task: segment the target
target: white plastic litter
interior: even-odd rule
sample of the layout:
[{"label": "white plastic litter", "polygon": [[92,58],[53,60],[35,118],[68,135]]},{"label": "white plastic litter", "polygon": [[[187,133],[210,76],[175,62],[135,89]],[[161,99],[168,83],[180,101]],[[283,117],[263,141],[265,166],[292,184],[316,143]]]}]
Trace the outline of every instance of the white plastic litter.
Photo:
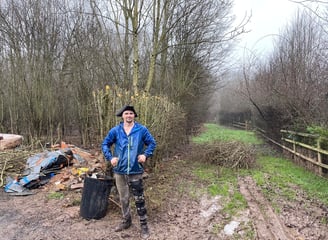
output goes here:
[{"label": "white plastic litter", "polygon": [[225,225],[224,230],[225,234],[228,235],[233,235],[235,230],[239,225],[240,223],[236,221],[231,221],[229,224]]}]

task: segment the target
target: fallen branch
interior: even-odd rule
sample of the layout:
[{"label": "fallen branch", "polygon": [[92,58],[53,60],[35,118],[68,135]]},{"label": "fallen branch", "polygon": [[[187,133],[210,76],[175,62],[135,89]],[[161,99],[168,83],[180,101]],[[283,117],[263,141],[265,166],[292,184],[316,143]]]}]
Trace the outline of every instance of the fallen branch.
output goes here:
[{"label": "fallen branch", "polygon": [[119,207],[120,209],[121,207],[121,205],[111,198],[109,196],[109,200]]}]

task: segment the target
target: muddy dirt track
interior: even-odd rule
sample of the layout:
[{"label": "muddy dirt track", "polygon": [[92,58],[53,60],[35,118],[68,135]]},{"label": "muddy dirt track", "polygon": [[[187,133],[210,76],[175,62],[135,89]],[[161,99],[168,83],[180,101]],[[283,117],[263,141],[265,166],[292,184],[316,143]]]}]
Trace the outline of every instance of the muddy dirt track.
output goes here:
[{"label": "muddy dirt track", "polygon": [[[327,224],[321,220],[328,216],[327,207],[313,200],[302,192],[298,191],[297,198],[291,202],[282,197],[271,202],[271,200],[266,199],[251,177],[239,178],[239,185],[240,191],[248,203],[248,208],[234,216],[227,216],[222,210],[225,199],[220,196],[212,197],[201,191],[205,186],[192,173],[194,166],[186,160],[175,158],[164,162],[157,174],[150,174],[149,178],[145,180],[145,192],[149,216],[150,239],[166,239],[170,240],[193,239],[250,239],[281,240],[288,239],[309,240],[328,239]],[[80,217],[80,202],[82,193],[81,189],[62,192],[64,196],[60,199],[49,199],[49,189],[44,187],[34,190],[34,195],[24,196],[10,196],[1,189],[0,196],[0,239],[7,240],[52,240],[56,239],[67,240],[80,240],[88,239],[92,240],[113,239],[139,239],[139,226],[134,208],[132,208],[133,216],[133,224],[131,228],[118,234],[113,231],[115,227],[120,221],[120,210],[116,203],[116,195],[111,195],[108,211],[105,217],[99,220],[86,220]],[[281,211],[277,214],[272,206],[279,204]],[[200,189],[191,195],[189,189]]]}]

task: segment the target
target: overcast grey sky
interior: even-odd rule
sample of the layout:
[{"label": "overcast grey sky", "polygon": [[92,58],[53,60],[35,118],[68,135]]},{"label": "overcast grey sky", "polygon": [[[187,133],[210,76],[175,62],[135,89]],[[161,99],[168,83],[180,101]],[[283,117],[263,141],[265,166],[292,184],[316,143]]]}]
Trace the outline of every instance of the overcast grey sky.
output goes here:
[{"label": "overcast grey sky", "polygon": [[237,51],[241,53],[244,47],[258,53],[264,53],[272,51],[272,38],[275,36],[269,36],[273,34],[277,34],[288,24],[295,15],[297,11],[297,8],[302,7],[298,4],[288,0],[234,0],[234,13],[236,14],[237,18],[236,22],[240,21],[245,15],[252,15],[251,19],[246,28],[251,31],[242,36],[242,40],[238,46]]}]

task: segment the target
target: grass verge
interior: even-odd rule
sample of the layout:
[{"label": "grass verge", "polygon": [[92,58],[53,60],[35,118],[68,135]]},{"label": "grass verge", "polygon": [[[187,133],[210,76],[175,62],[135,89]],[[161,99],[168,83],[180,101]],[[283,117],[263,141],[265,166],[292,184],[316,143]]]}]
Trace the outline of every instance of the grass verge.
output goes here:
[{"label": "grass verge", "polygon": [[258,162],[260,165],[260,169],[251,171],[254,178],[259,186],[263,186],[267,185],[267,182],[270,181],[270,185],[276,186],[278,192],[288,199],[293,200],[296,196],[296,190],[295,186],[305,191],[307,195],[318,200],[328,206],[328,179],[323,178],[312,173],[299,166],[295,165],[292,161],[283,158],[268,156],[261,156],[258,158]]},{"label": "grass verge", "polygon": [[[239,192],[237,186],[237,178],[241,175],[251,175],[257,183],[263,189],[265,194],[270,197],[281,195],[290,200],[295,199],[297,192],[297,187],[306,192],[309,197],[314,198],[327,205],[328,205],[328,179],[320,177],[298,166],[291,161],[281,157],[271,156],[267,155],[258,155],[257,160],[258,167],[254,169],[242,170],[244,169],[235,170],[223,168],[219,168],[213,165],[201,164],[201,162],[194,172],[199,178],[209,183],[207,191],[212,195],[221,195],[230,199],[223,208],[228,214],[232,214],[236,210],[245,208],[246,204]],[[205,124],[205,130],[199,135],[192,138],[193,143],[202,145],[216,141],[236,141],[256,145],[263,143],[263,141],[257,137],[254,132],[230,129],[214,124]],[[268,181],[270,185],[268,189]]]},{"label": "grass verge", "polygon": [[238,130],[230,129],[217,125],[218,124],[206,123],[208,124],[204,124],[204,126],[205,130],[199,135],[192,138],[192,142],[199,144],[211,143],[217,141],[238,141],[243,143],[254,144],[259,144],[263,143],[263,141],[257,137],[255,133],[250,131]]}]

